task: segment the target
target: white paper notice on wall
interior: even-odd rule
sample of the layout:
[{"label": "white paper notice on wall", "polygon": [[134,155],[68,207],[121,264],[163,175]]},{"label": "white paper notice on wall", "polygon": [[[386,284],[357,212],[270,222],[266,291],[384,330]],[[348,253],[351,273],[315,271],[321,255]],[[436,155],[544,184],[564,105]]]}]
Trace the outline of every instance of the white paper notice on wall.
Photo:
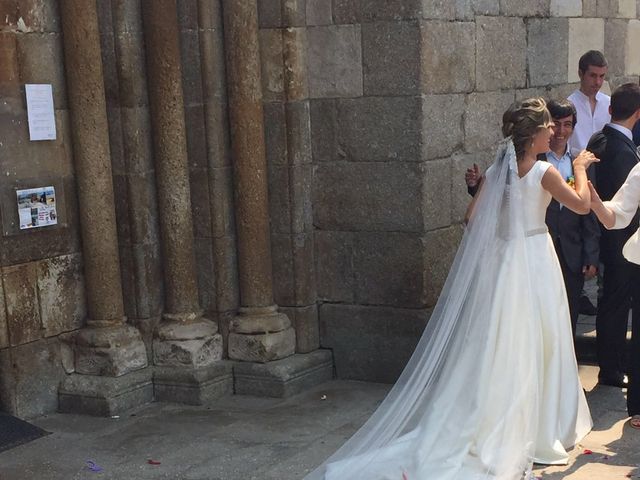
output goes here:
[{"label": "white paper notice on wall", "polygon": [[52,140],[56,140],[56,131],[55,116],[51,84],[25,84],[29,132],[31,141]]},{"label": "white paper notice on wall", "polygon": [[16,190],[19,219],[21,230],[26,229],[48,226],[57,224],[57,215],[55,190],[53,186]]}]

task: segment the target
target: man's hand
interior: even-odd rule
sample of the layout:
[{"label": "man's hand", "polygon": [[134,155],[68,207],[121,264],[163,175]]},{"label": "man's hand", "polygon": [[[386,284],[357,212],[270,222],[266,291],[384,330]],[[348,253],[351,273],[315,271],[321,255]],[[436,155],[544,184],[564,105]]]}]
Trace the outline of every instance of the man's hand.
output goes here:
[{"label": "man's hand", "polygon": [[465,173],[465,181],[468,187],[473,188],[477,186],[480,180],[481,176],[478,165],[475,162],[472,167],[467,169]]},{"label": "man's hand", "polygon": [[582,267],[582,272],[586,280],[588,280],[595,277],[597,273],[597,267],[593,265],[587,265]]}]

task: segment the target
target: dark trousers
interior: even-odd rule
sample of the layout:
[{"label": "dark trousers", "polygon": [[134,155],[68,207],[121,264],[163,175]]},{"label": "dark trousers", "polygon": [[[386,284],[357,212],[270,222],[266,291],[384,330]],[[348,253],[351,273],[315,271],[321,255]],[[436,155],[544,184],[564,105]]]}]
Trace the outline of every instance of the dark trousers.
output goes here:
[{"label": "dark trousers", "polygon": [[571,323],[574,341],[575,341],[577,321],[579,313],[580,299],[584,284],[584,275],[580,272],[576,273],[569,268],[562,252],[562,248],[556,248],[556,250],[560,264],[564,280],[567,296],[570,314]]},{"label": "dark trousers", "polygon": [[[640,266],[627,262],[622,263],[604,263],[603,294],[598,307],[598,314],[596,319],[597,347],[598,360],[601,376],[615,377],[621,375],[625,370],[628,372],[629,386],[627,398],[627,406],[630,415],[640,414],[640,346]],[[632,324],[633,337],[628,368],[625,364],[625,346],[629,311],[630,307],[633,313]]]}]

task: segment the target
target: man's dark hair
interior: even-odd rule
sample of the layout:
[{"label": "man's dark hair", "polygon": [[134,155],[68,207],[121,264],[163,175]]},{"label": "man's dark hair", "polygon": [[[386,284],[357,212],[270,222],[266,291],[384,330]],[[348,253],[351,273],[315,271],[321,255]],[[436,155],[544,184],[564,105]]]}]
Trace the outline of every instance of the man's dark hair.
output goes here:
[{"label": "man's dark hair", "polygon": [[588,70],[589,66],[602,67],[607,67],[608,65],[607,61],[603,53],[597,50],[589,50],[579,58],[579,70],[584,73]]},{"label": "man's dark hair", "polygon": [[633,83],[627,83],[617,88],[613,93],[611,97],[611,116],[612,120],[622,121],[627,119],[633,115],[640,107],[640,85]]},{"label": "man's dark hair", "polygon": [[574,105],[571,101],[567,100],[551,100],[547,103],[547,107],[553,119],[558,119],[567,117],[572,115],[572,122],[574,128],[577,121],[577,114],[576,109]]}]

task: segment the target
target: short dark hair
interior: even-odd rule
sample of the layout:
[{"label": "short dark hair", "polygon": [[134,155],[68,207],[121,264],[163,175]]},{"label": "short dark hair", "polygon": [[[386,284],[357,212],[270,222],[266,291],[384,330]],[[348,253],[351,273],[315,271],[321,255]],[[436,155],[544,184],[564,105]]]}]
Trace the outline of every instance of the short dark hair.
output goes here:
[{"label": "short dark hair", "polygon": [[584,54],[580,57],[578,69],[582,72],[586,72],[590,66],[603,67],[607,67],[608,63],[603,53],[597,50],[589,50]]},{"label": "short dark hair", "polygon": [[566,99],[564,100],[552,100],[548,101],[547,106],[552,118],[555,119],[565,118],[566,117],[571,116],[574,117],[572,121],[574,128],[577,122],[577,114],[576,109],[573,103]]},{"label": "short dark hair", "polygon": [[617,88],[613,93],[611,97],[611,116],[612,120],[625,120],[632,116],[640,107],[640,85],[633,83],[626,83]]}]

